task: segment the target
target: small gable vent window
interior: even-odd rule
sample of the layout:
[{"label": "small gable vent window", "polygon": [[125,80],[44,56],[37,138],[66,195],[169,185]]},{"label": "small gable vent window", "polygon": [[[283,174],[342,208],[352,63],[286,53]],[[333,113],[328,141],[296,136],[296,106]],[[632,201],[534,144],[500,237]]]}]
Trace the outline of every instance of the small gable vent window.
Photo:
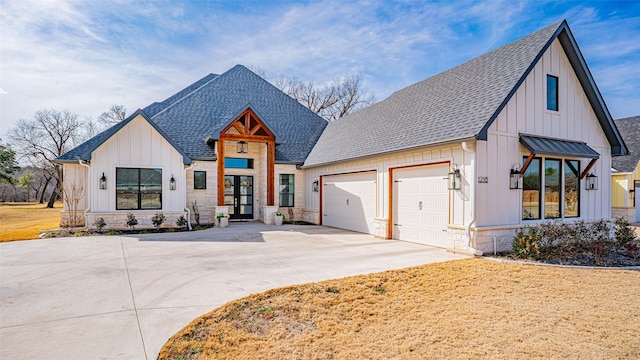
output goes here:
[{"label": "small gable vent window", "polygon": [[194,174],[194,189],[198,190],[202,190],[206,189],[206,172],[204,171],[195,171]]},{"label": "small gable vent window", "polygon": [[550,75],[547,75],[547,109],[549,110],[558,111],[558,77]]}]

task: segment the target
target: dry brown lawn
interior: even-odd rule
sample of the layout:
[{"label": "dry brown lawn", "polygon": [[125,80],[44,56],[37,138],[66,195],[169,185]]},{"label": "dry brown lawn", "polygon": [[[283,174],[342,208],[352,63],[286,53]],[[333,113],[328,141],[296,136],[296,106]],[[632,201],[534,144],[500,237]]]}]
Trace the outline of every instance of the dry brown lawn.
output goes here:
[{"label": "dry brown lawn", "polygon": [[41,230],[55,229],[59,227],[60,221],[60,212],[62,207],[62,203],[56,203],[53,209],[46,208],[46,204],[30,203],[4,203],[0,205],[0,242],[38,238]]},{"label": "dry brown lawn", "polygon": [[195,320],[170,339],[161,351],[159,359],[359,359],[494,358],[517,359],[541,358],[548,359],[640,359],[640,271],[573,269],[501,263],[480,259],[467,259],[380,273],[276,289],[231,302]]}]

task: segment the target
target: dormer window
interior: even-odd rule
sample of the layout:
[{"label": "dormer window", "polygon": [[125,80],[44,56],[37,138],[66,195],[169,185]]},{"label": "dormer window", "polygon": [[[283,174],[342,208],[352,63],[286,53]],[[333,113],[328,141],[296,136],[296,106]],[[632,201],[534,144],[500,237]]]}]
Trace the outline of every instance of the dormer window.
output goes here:
[{"label": "dormer window", "polygon": [[558,111],[558,77],[550,75],[547,75],[547,109],[549,110]]}]

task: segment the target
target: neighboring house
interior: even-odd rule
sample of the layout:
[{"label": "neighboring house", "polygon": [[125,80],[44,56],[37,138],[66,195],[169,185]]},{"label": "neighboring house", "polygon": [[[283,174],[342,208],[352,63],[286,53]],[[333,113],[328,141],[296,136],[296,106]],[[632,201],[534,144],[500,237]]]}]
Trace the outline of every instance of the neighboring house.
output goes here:
[{"label": "neighboring house", "polygon": [[629,149],[629,156],[616,157],[612,159],[612,217],[623,217],[632,222],[640,222],[640,213],[636,195],[638,190],[640,190],[640,116],[636,116],[616,120],[614,121],[621,134],[624,141]]},{"label": "neighboring house", "polygon": [[[174,217],[193,211],[191,203],[196,200],[204,222],[212,222],[216,213],[229,212],[232,217],[272,222],[272,213],[279,210],[290,213],[295,219],[402,240],[413,241],[476,254],[509,247],[516,228],[549,220],[570,221],[610,218],[611,158],[628,152],[566,22],[562,21],[440,74],[393,93],[389,98],[331,123],[326,122],[241,65],[221,75],[210,75],[161,103],[155,103],[58,159],[65,167],[65,187],[75,180],[86,185],[88,195],[79,208],[86,209],[89,226],[96,217],[104,217],[111,226],[123,226],[128,210],[143,218],[146,224],[157,210]],[[104,172],[107,189],[98,187]]]}]

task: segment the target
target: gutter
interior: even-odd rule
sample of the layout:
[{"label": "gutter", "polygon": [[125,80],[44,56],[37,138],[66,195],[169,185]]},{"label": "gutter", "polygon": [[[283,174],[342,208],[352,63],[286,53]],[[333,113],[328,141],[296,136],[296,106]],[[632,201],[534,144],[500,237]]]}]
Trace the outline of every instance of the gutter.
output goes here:
[{"label": "gutter", "polygon": [[87,197],[86,195],[87,203],[87,207],[84,211],[83,213],[85,221],[85,227],[89,229],[88,219],[88,215],[86,214],[90,211],[91,189],[91,181],[89,180],[91,177],[91,169],[89,165],[85,162],[84,164],[82,159],[78,159],[78,163],[82,166],[87,168],[88,169],[87,178],[88,181],[86,181],[87,185]]},{"label": "gutter", "polygon": [[307,169],[320,167],[342,163],[351,161],[355,161],[364,160],[368,158],[378,157],[383,156],[421,149],[425,149],[456,144],[477,139],[474,137],[461,138],[463,139],[448,140],[440,142],[435,143],[418,145],[409,147],[401,148],[396,149],[387,151],[361,155],[356,156],[348,158],[344,158],[332,160],[326,162],[318,163],[307,165],[303,164],[300,168],[303,169]]},{"label": "gutter", "polygon": [[194,165],[192,162],[189,166],[184,169],[185,189],[183,193],[184,195],[184,202],[185,206],[184,209],[186,210],[187,214],[187,222],[189,231],[191,231],[192,227],[190,218],[191,212],[188,207],[186,203],[186,175],[187,171],[191,169]]},{"label": "gutter", "polygon": [[[467,239],[466,250],[474,255],[478,256],[482,256],[483,252],[479,250],[472,247],[471,242],[471,227],[476,221],[476,211],[477,203],[475,197],[477,184],[475,181],[471,181],[473,185],[470,188],[469,200],[472,202],[472,206],[471,211],[472,211],[471,218],[470,222],[465,226],[465,232]],[[473,169],[475,177],[476,172],[476,165],[475,159],[476,157],[476,150],[475,146],[468,146],[467,141],[463,141],[461,144],[464,151],[468,153],[472,154],[471,165]]]}]

